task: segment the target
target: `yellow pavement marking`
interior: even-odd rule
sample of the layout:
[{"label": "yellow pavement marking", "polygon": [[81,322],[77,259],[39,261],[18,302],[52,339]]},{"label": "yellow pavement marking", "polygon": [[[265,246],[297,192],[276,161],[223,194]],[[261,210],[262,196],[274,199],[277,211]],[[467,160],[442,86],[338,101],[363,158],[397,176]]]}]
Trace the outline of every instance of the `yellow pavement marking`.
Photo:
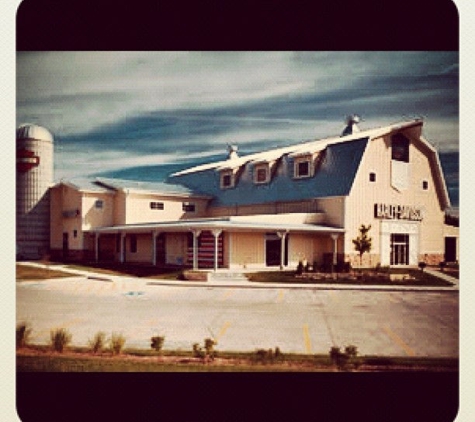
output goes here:
[{"label": "yellow pavement marking", "polygon": [[331,291],[330,290],[329,295],[332,300],[333,301],[337,302],[341,299],[339,299],[340,296],[335,294],[335,291]]},{"label": "yellow pavement marking", "polygon": [[383,329],[385,332],[393,341],[395,343],[399,346],[405,351],[408,356],[415,356],[415,353],[413,349],[409,346],[394,332],[393,332],[389,326],[384,326]]},{"label": "yellow pavement marking", "polygon": [[304,340],[306,352],[310,354],[311,352],[311,341],[310,337],[308,324],[304,324],[303,326],[303,330]]},{"label": "yellow pavement marking", "polygon": [[284,295],[284,291],[281,289],[279,289],[279,293],[278,297],[276,301],[278,303],[282,303]]},{"label": "yellow pavement marking", "polygon": [[229,321],[226,321],[221,329],[221,330],[217,337],[216,336],[216,341],[225,334],[226,331],[229,327],[231,325]]}]

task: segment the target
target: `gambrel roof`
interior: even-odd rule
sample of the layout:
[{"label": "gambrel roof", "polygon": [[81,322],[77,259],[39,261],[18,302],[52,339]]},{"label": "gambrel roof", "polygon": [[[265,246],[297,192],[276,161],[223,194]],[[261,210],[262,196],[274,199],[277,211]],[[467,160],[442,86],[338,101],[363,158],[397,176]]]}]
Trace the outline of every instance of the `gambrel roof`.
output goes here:
[{"label": "gambrel roof", "polygon": [[[193,190],[197,190],[213,197],[212,206],[232,206],[260,204],[282,201],[299,201],[327,197],[349,195],[367,144],[375,139],[404,130],[415,129],[417,136],[413,141],[426,152],[429,158],[442,209],[451,206],[442,170],[437,152],[434,147],[421,136],[423,121],[418,119],[342,136],[310,141],[294,145],[193,167],[173,174],[169,177],[168,181],[175,184],[182,184]],[[318,156],[318,160],[314,162],[315,170],[310,177],[294,178],[294,163],[297,158],[305,155],[314,157]],[[256,184],[253,179],[253,169],[257,163],[278,163],[268,183]],[[231,188],[223,189],[220,183],[220,172],[230,169],[240,169],[239,178]]]}]

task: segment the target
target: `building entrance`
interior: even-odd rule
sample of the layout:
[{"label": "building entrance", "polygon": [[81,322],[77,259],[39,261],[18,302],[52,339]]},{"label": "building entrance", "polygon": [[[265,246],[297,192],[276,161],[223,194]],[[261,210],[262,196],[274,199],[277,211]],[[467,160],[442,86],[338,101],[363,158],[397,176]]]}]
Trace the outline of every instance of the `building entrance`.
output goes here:
[{"label": "building entrance", "polygon": [[[276,234],[266,234],[266,266],[280,266],[281,262],[281,249],[282,243],[281,238]],[[286,236],[284,246],[284,266],[288,266],[288,236]]]},{"label": "building entrance", "polygon": [[162,265],[166,264],[166,238],[164,233],[162,233],[156,237],[156,264],[158,265]]},{"label": "building entrance", "polygon": [[409,235],[400,233],[392,233],[390,237],[390,265],[409,265]]}]

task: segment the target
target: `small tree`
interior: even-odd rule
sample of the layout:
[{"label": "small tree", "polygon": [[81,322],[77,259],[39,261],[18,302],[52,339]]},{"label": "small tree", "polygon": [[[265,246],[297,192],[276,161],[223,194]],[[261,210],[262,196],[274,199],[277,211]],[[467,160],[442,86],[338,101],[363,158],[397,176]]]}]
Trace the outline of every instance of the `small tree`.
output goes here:
[{"label": "small tree", "polygon": [[371,225],[366,226],[362,224],[359,229],[360,233],[358,237],[352,240],[355,250],[359,253],[360,261],[360,266],[362,266],[362,257],[365,252],[370,252],[372,248],[372,238],[368,236],[368,233],[371,228]]}]

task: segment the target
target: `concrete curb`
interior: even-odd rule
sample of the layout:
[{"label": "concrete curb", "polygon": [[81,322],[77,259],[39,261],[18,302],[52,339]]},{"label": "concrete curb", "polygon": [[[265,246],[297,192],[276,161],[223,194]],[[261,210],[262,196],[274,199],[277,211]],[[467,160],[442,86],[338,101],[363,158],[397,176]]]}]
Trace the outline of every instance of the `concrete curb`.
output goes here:
[{"label": "concrete curb", "polygon": [[41,268],[56,269],[60,271],[71,273],[72,276],[76,276],[81,275],[90,279],[109,282],[133,279],[135,282],[140,281],[147,285],[166,286],[197,287],[206,287],[260,289],[274,289],[278,288],[285,289],[320,290],[354,290],[377,291],[440,292],[446,292],[459,293],[459,280],[442,273],[432,270],[425,269],[425,272],[445,280],[452,283],[453,286],[442,287],[434,286],[407,286],[373,285],[333,284],[298,284],[276,283],[265,283],[245,281],[224,280],[200,281],[186,281],[139,278],[131,276],[124,276],[112,275],[90,271],[70,269],[62,265],[50,265],[27,261],[20,264]]}]

